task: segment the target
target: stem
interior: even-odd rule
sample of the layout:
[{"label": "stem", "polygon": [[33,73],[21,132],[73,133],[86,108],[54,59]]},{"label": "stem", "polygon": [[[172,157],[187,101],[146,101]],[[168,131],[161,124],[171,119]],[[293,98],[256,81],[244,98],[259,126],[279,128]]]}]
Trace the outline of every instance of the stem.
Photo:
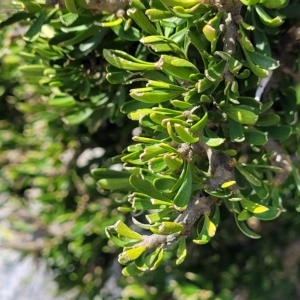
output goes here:
[{"label": "stem", "polygon": [[[158,235],[160,234],[147,235],[143,235],[143,241],[135,245],[135,247],[145,246],[149,249],[152,248],[165,247],[176,241],[180,236],[187,237],[196,221],[204,214],[210,214],[211,207],[218,202],[218,199],[208,194],[202,189],[190,201],[185,211],[178,216],[174,222],[181,224],[184,226],[180,234]],[[215,190],[221,186],[225,182],[234,180],[234,168],[235,160],[221,152],[213,151],[209,148],[205,149],[209,156],[209,167],[212,178],[209,179],[206,183],[206,189]]]}]

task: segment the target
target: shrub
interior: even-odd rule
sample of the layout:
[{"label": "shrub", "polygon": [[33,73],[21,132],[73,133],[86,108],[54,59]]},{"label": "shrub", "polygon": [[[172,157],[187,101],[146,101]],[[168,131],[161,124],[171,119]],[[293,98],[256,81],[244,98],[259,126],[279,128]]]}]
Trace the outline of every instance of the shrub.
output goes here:
[{"label": "shrub", "polygon": [[[122,298],[146,299],[170,293],[164,282],[170,277],[174,299],[183,299],[188,295],[194,295],[195,299],[212,299],[218,295],[220,299],[232,299],[236,288],[240,293],[245,285],[251,298],[257,299],[266,291],[269,296],[276,295],[273,279],[265,279],[265,285],[251,289],[254,279],[240,278],[239,264],[247,255],[252,276],[261,269],[256,260],[244,247],[237,246],[243,253],[230,260],[227,267],[224,257],[230,254],[225,250],[247,242],[232,225],[232,219],[241,232],[249,238],[257,239],[264,235],[263,258],[272,246],[263,230],[279,234],[280,244],[286,241],[287,230],[274,224],[289,224],[299,206],[297,199],[300,189],[298,169],[299,107],[299,37],[297,23],[300,7],[297,1],[182,1],[178,0],[144,1],[67,1],[18,2],[20,10],[1,23],[0,28],[19,22],[17,30],[24,31],[23,40],[6,38],[11,54],[2,61],[16,74],[24,74],[14,81],[8,76],[1,75],[10,85],[3,94],[25,117],[19,128],[7,121],[1,125],[11,135],[2,142],[9,150],[12,145],[21,149],[22,157],[3,168],[6,189],[23,191],[34,188],[39,190],[38,202],[42,204],[39,219],[48,232],[44,239],[48,241],[41,252],[55,268],[59,268],[91,298],[107,285],[102,269],[109,273],[106,263],[113,260],[110,254],[117,250],[112,244],[124,250],[118,257],[119,264],[124,264],[123,275],[134,276],[150,270],[154,272],[129,281],[122,277],[123,285],[133,283],[123,290]],[[105,151],[84,165],[78,165],[78,156],[85,149],[101,146]],[[201,251],[206,251],[202,258],[207,258],[203,274],[197,274],[197,261],[184,262],[187,256],[199,259]],[[212,272],[209,265],[213,258],[225,265],[224,272]],[[139,286],[140,282],[161,286],[158,290],[148,288],[149,296]],[[60,155],[69,151],[73,153],[67,164]],[[270,222],[271,227],[260,221],[272,221],[282,215],[280,223]],[[213,280],[223,281],[217,289],[211,286]],[[270,256],[270,267],[281,268]],[[61,232],[50,232],[55,224]],[[155,271],[162,263],[165,267],[162,271]],[[204,245],[210,242],[211,248],[191,245]],[[105,261],[99,257],[97,251],[102,251]],[[102,198],[96,195],[95,183]],[[197,286],[204,287],[206,291],[199,291]],[[105,233],[110,240],[108,248]],[[296,235],[292,229],[290,238]],[[213,248],[216,256],[210,254]]]}]

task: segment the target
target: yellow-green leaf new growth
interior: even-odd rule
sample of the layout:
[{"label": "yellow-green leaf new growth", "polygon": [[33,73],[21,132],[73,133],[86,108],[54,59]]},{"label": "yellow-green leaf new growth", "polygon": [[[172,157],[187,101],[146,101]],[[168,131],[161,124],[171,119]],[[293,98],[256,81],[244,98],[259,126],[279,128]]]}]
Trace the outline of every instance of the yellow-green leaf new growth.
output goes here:
[{"label": "yellow-green leaf new growth", "polygon": [[178,265],[182,263],[186,257],[187,253],[186,244],[186,240],[183,236],[182,238],[181,236],[179,244],[177,251],[177,257],[176,264]]},{"label": "yellow-green leaf new growth", "polygon": [[161,234],[169,234],[178,233],[183,229],[183,225],[178,223],[172,222],[162,222],[158,229]]},{"label": "yellow-green leaf new growth", "polygon": [[195,5],[199,3],[199,0],[161,0],[162,3],[167,6],[171,6],[171,7],[175,6],[190,7]]},{"label": "yellow-green leaf new growth", "polygon": [[101,189],[108,190],[112,190],[125,189],[130,187],[129,181],[128,178],[103,178],[105,179],[100,179],[97,183],[100,187]]},{"label": "yellow-green leaf new growth", "polygon": [[159,103],[171,100],[181,95],[183,91],[177,90],[161,89],[157,89],[149,87],[144,88],[132,89],[130,92],[130,96],[133,98],[142,102],[149,103]]},{"label": "yellow-green leaf new growth", "polygon": [[152,9],[147,9],[145,13],[151,21],[158,21],[163,19],[170,18],[174,16],[172,12],[164,10]]},{"label": "yellow-green leaf new growth", "polygon": [[119,254],[118,259],[119,263],[122,264],[126,264],[136,259],[146,250],[146,246],[140,246],[140,247],[129,249],[131,250],[126,250],[123,252]]},{"label": "yellow-green leaf new growth", "polygon": [[173,125],[169,122],[167,122],[167,131],[172,140],[177,143],[183,143],[183,140],[174,134],[172,126]]},{"label": "yellow-green leaf new growth", "polygon": [[279,8],[285,5],[288,1],[289,0],[260,0],[259,3],[266,7],[270,9]]},{"label": "yellow-green leaf new growth", "polygon": [[206,214],[204,214],[205,221],[204,219],[204,221],[207,232],[209,237],[213,237],[215,235],[217,227],[216,226],[210,219],[208,215]]},{"label": "yellow-green leaf new growth", "polygon": [[142,236],[131,229],[126,225],[125,225],[123,221],[120,220],[116,222],[115,225],[109,227],[115,230],[119,235],[126,237],[130,239],[134,239],[138,241],[142,241],[143,237]]},{"label": "yellow-green leaf new growth", "polygon": [[209,113],[205,112],[204,116],[196,123],[192,126],[191,126],[189,130],[191,131],[189,132],[195,133],[201,131],[205,126],[208,120],[208,114]]},{"label": "yellow-green leaf new growth", "polygon": [[255,9],[261,20],[265,25],[272,27],[277,27],[283,24],[284,20],[279,16],[278,16],[274,18],[269,15],[264,9],[261,5],[255,5]]},{"label": "yellow-green leaf new growth", "polygon": [[112,27],[120,25],[123,21],[123,19],[122,18],[118,18],[116,19],[111,21],[103,22],[94,22],[94,24],[102,27]]},{"label": "yellow-green leaf new growth", "polygon": [[213,42],[215,42],[217,38],[219,30],[219,27],[221,19],[223,13],[219,12],[218,12],[215,17],[210,20],[209,21],[203,28],[203,32],[207,40],[212,43]]},{"label": "yellow-green leaf new growth", "polygon": [[41,64],[37,65],[23,65],[18,68],[21,72],[22,72],[27,76],[42,76],[44,75],[44,71],[46,68],[46,66]]},{"label": "yellow-green leaf new growth", "polygon": [[237,181],[230,181],[223,183],[221,186],[221,188],[225,188],[224,189],[232,186],[237,183],[235,182]]},{"label": "yellow-green leaf new growth", "polygon": [[173,40],[165,37],[156,35],[151,35],[153,36],[149,36],[143,37],[140,41],[140,42],[149,47],[154,51],[159,53],[172,52],[177,55],[182,57],[186,57],[185,56],[183,52],[177,45]]},{"label": "yellow-green leaf new growth", "polygon": [[175,130],[180,138],[185,142],[188,143],[195,143],[199,141],[199,137],[195,137],[190,133],[188,129],[179,124],[174,124]]},{"label": "yellow-green leaf new growth", "polygon": [[163,158],[165,162],[169,169],[174,170],[176,170],[182,166],[183,162],[183,160],[182,159],[168,153],[164,154]]},{"label": "yellow-green leaf new growth", "polygon": [[269,210],[269,208],[265,206],[259,204],[251,201],[244,198],[240,202],[245,209],[255,214],[258,214],[263,213]]},{"label": "yellow-green leaf new growth", "polygon": [[108,49],[104,49],[103,51],[103,55],[106,60],[112,65],[121,69],[136,71],[147,70],[154,70],[157,68],[154,63],[151,63],[140,60],[130,55],[125,52],[118,50]]}]

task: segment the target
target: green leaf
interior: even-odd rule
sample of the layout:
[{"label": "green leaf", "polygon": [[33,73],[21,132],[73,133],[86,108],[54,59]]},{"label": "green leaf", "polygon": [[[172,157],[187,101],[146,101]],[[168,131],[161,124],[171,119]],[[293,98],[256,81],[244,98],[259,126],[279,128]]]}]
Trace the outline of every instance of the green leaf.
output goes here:
[{"label": "green leaf", "polygon": [[233,120],[234,119],[229,118],[228,122],[229,128],[229,132],[230,138],[232,142],[243,142],[245,139],[244,130],[243,132],[243,127],[240,123]]},{"label": "green leaf", "polygon": [[183,109],[188,109],[192,107],[193,106],[189,103],[183,101],[177,100],[171,100],[172,105],[175,107],[177,107]]},{"label": "green leaf", "polygon": [[33,65],[23,65],[18,68],[25,76],[43,76],[44,74],[44,72],[47,66],[42,64],[35,64]]},{"label": "green leaf", "polygon": [[77,103],[73,97],[67,94],[56,94],[53,98],[49,99],[47,103],[51,106],[59,108],[63,108],[72,107],[76,105],[76,103]]},{"label": "green leaf", "polygon": [[239,221],[237,215],[234,213],[235,218],[236,222],[236,223],[238,227],[241,231],[244,234],[249,237],[254,239],[258,239],[262,237],[261,236],[249,229],[246,224],[242,221]]},{"label": "green leaf", "polygon": [[210,138],[203,136],[201,136],[201,140],[204,141],[207,146],[211,147],[215,147],[219,146],[224,143],[226,139],[224,138]]},{"label": "green leaf", "polygon": [[111,27],[111,30],[118,36],[122,39],[126,41],[139,41],[142,37],[142,32],[136,28],[132,26],[125,30],[123,25],[118,25],[120,26],[115,26]]},{"label": "green leaf", "polygon": [[[172,207],[167,207],[163,209],[162,209],[157,212],[149,214],[145,216],[147,220],[150,224],[155,224],[158,222],[162,221],[164,218],[169,216],[174,210]],[[156,226],[152,227],[150,227],[150,231],[151,230],[155,233],[161,233],[158,227]]]},{"label": "green leaf", "polygon": [[143,31],[151,35],[156,35],[157,33],[156,29],[145,15],[143,11],[136,9],[132,9],[132,8],[127,10],[127,15],[132,18]]},{"label": "green leaf", "polygon": [[175,6],[190,7],[195,5],[198,4],[199,1],[195,0],[161,0],[162,3],[167,6],[171,6],[171,7]]},{"label": "green leaf", "polygon": [[220,105],[220,109],[224,112],[231,118],[237,122],[244,124],[248,124],[252,125],[255,124],[258,118],[258,116],[254,113],[251,110],[250,112],[251,108],[248,110],[241,108],[237,106],[229,105]]},{"label": "green leaf", "polygon": [[244,133],[245,138],[245,142],[249,144],[258,145],[264,145],[268,142],[267,135],[264,133],[260,131],[254,130],[246,130]]},{"label": "green leaf", "polygon": [[178,233],[182,230],[184,226],[181,224],[173,222],[162,222],[158,229],[161,234],[171,234]]},{"label": "green leaf", "polygon": [[152,199],[148,196],[144,194],[140,193],[134,193],[129,196],[128,200],[131,204],[135,211],[144,210],[156,209],[165,208],[166,206],[170,206],[172,205],[171,203],[155,199]]},{"label": "green leaf", "polygon": [[175,170],[179,169],[182,165],[183,164],[183,160],[180,158],[175,156],[168,153],[165,153],[163,157],[166,164],[172,171]]},{"label": "green leaf", "polygon": [[[124,104],[121,107],[121,112],[128,114],[129,114],[129,118],[131,118],[131,114],[129,113],[131,113],[137,118],[134,120],[139,120],[140,116],[139,114],[136,114],[136,110],[137,111],[140,109],[147,109],[153,106],[151,105],[153,104],[149,103],[140,102],[133,100],[129,100],[131,101],[128,101]],[[149,111],[148,115],[150,113]]]},{"label": "green leaf", "polygon": [[291,127],[287,125],[277,125],[279,126],[276,126],[264,127],[260,129],[265,132],[269,137],[282,141],[286,139],[290,136],[291,132]]},{"label": "green leaf", "polygon": [[25,34],[23,38],[24,38],[24,40],[28,42],[32,42],[36,40],[39,36],[43,25],[46,18],[46,11],[42,11],[38,17]]},{"label": "green leaf", "polygon": [[172,65],[172,61],[174,60],[178,60],[178,57],[174,57],[166,55],[161,55],[160,60],[156,63],[159,68],[164,72],[169,75],[173,76],[176,78],[180,78],[187,81],[191,81],[190,76],[195,73],[194,69],[190,67],[186,67],[184,66],[180,67]]},{"label": "green leaf", "polygon": [[179,243],[179,244],[176,255],[177,255],[176,264],[177,265],[181,264],[184,260],[186,258],[187,252],[186,243],[186,239],[183,237],[181,237]]},{"label": "green leaf", "polygon": [[0,23],[0,29],[18,22],[24,20],[34,17],[34,13],[24,12],[26,11],[21,11],[14,14],[5,20],[1,22]]},{"label": "green leaf", "polygon": [[251,70],[257,77],[262,78],[267,78],[270,74],[267,70],[261,67],[260,66],[253,63],[249,55],[249,53],[255,53],[253,52],[249,52],[245,49],[242,46],[242,49],[245,55],[247,62],[248,63]]},{"label": "green leaf", "polygon": [[83,52],[85,56],[86,55],[90,52],[97,48],[97,47],[103,40],[109,30],[110,29],[102,28],[99,33],[92,36],[81,43],[79,45],[79,50]]},{"label": "green leaf", "polygon": [[108,227],[111,228],[116,231],[119,235],[132,239],[134,239],[138,241],[142,241],[143,237],[142,236],[131,229],[126,225],[125,225],[123,221],[120,220],[116,222],[115,225],[111,226]]},{"label": "green leaf", "polygon": [[159,103],[168,101],[173,99],[181,95],[182,91],[177,90],[165,89],[160,89],[162,90],[151,88],[152,87],[148,87],[146,88],[142,88],[134,89],[130,90],[130,96],[135,99],[142,102],[149,103]]},{"label": "green leaf", "polygon": [[191,68],[196,74],[200,72],[199,71],[196,66],[189,61],[184,59],[179,58],[175,58],[171,61],[171,65],[175,66],[176,67],[182,68],[183,67],[187,68]]},{"label": "green leaf", "polygon": [[253,174],[249,173],[242,165],[236,164],[235,167],[250,183],[256,186],[261,186],[262,184],[260,180],[256,178]]},{"label": "green leaf", "polygon": [[164,256],[164,249],[160,249],[159,253],[158,253],[156,261],[153,264],[153,265],[150,270],[154,270],[162,263]]},{"label": "green leaf", "polygon": [[240,37],[239,42],[244,49],[251,52],[255,51],[253,44],[252,44],[247,35],[245,31],[242,26],[239,26],[239,31],[238,31],[241,35],[241,39]]},{"label": "green leaf", "polygon": [[94,24],[95,25],[107,28],[116,26],[120,25],[123,21],[123,19],[122,18],[118,18],[110,21],[100,22],[95,21]]},{"label": "green leaf", "polygon": [[150,48],[155,52],[159,53],[163,53],[172,52],[172,53],[181,57],[184,57],[184,53],[182,51],[173,40],[170,39],[162,36],[157,35],[153,35],[151,36],[147,36],[142,38],[140,41],[142,43],[146,46]]},{"label": "green leaf", "polygon": [[278,124],[280,120],[280,116],[276,114],[268,114],[266,115],[260,115],[256,123],[257,126],[270,126]]},{"label": "green leaf", "polygon": [[254,191],[255,191],[259,198],[264,199],[265,199],[269,196],[269,192],[268,188],[264,182],[262,180],[261,182],[261,186],[257,186],[250,183]]},{"label": "green leaf", "polygon": [[244,209],[238,216],[238,221],[244,221],[248,219],[254,215],[246,209]]},{"label": "green leaf", "polygon": [[244,208],[245,209],[246,209],[254,214],[259,214],[268,211],[268,207],[267,207],[243,198],[240,202]]},{"label": "green leaf", "polygon": [[160,252],[163,251],[159,248],[156,248],[153,252],[146,256],[145,253],[135,260],[135,265],[139,270],[143,271],[152,270],[152,267],[156,264],[154,263],[158,260]]},{"label": "green leaf", "polygon": [[283,21],[281,17],[277,16],[278,17],[273,18],[269,15],[268,14],[262,6],[257,4],[256,6],[255,4],[255,9],[261,20],[265,25],[273,27],[277,27],[283,24],[284,21]]},{"label": "green leaf", "polygon": [[254,64],[259,66],[264,69],[269,70],[273,70],[279,67],[279,61],[275,60],[272,58],[262,54],[256,51],[252,52],[247,52],[248,56]]},{"label": "green leaf", "polygon": [[177,207],[182,208],[186,206],[190,200],[190,199],[192,192],[192,172],[191,168],[190,163],[187,162],[183,171],[184,173],[184,177],[181,185],[176,195],[173,200],[174,205]]},{"label": "green leaf", "polygon": [[97,185],[102,189],[109,190],[116,190],[121,189],[130,190],[130,186],[128,178],[104,178],[97,181]]},{"label": "green leaf", "polygon": [[208,236],[211,237],[213,237],[216,233],[217,228],[215,224],[212,222],[207,214],[204,214],[204,224],[206,228]]},{"label": "green leaf", "polygon": [[77,10],[77,6],[76,4],[78,3],[75,3],[75,0],[65,0],[65,6],[69,12],[77,14],[78,12],[79,14],[78,8]]},{"label": "green leaf", "polygon": [[79,124],[83,122],[90,117],[93,112],[93,109],[88,107],[87,108],[73,112],[73,113],[62,118],[63,122],[67,124],[68,125],[74,125]]},{"label": "green leaf", "polygon": [[154,63],[150,63],[137,59],[134,57],[122,51],[118,50],[108,49],[104,49],[103,51],[103,55],[106,60],[112,65],[121,69],[137,71],[146,70],[155,70],[156,68],[155,64]]},{"label": "green leaf", "polygon": [[147,181],[142,179],[140,175],[131,175],[130,179],[129,180],[132,187],[141,192],[146,194],[152,198],[157,199],[163,200],[168,202],[172,202],[172,200],[167,197],[157,190],[151,183]]},{"label": "green leaf", "polygon": [[225,60],[221,60],[221,61],[212,67],[210,67],[206,70],[205,71],[205,75],[209,80],[214,82],[217,81],[221,80],[223,78],[221,78],[223,74],[225,67],[227,63]]},{"label": "green leaf", "polygon": [[134,248],[127,250],[126,250],[119,254],[118,259],[119,263],[122,264],[127,264],[127,263],[136,259],[146,250],[146,246],[141,246],[139,247]]},{"label": "green leaf", "polygon": [[257,218],[264,221],[274,220],[275,219],[281,214],[282,210],[278,208],[272,207],[268,207],[268,211],[261,213],[256,215],[256,219]]},{"label": "green leaf", "polygon": [[189,132],[195,133],[201,131],[205,126],[208,120],[208,114],[209,113],[205,112],[204,116],[196,123],[192,126],[191,127],[189,130],[191,131]]},{"label": "green leaf", "polygon": [[160,20],[169,18],[173,17],[173,16],[172,12],[164,10],[161,10],[153,8],[154,9],[150,9],[146,10],[145,14],[147,15],[150,20],[154,22],[155,21],[160,21]]},{"label": "green leaf", "polygon": [[71,25],[78,19],[79,15],[77,13],[73,13],[69,12],[70,13],[67,13],[61,16],[60,19],[61,23],[66,26],[70,26]]},{"label": "green leaf", "polygon": [[175,130],[178,135],[184,142],[189,143],[195,143],[199,141],[199,137],[195,137],[190,133],[188,129],[179,124],[175,124],[174,126]]},{"label": "green leaf", "polygon": [[226,198],[230,197],[232,193],[231,191],[213,190],[205,189],[205,192],[210,195],[217,198]]},{"label": "green leaf", "polygon": [[160,191],[168,193],[171,192],[172,189],[176,182],[176,179],[174,178],[170,178],[166,177],[164,178],[159,178],[155,179],[153,183],[155,188]]},{"label": "green leaf", "polygon": [[202,245],[208,243],[211,239],[211,238],[208,233],[207,231],[207,227],[204,221],[201,231],[198,234],[197,238],[192,240],[194,243]]},{"label": "green leaf", "polygon": [[149,170],[153,172],[153,173],[157,173],[162,171],[167,168],[167,166],[163,157],[155,157],[157,158],[150,159],[149,163],[148,161],[148,166]]},{"label": "green leaf", "polygon": [[135,265],[136,264],[131,264],[129,265],[124,268],[123,267],[122,274],[125,276],[134,276],[138,275],[142,273],[142,271],[138,269]]}]

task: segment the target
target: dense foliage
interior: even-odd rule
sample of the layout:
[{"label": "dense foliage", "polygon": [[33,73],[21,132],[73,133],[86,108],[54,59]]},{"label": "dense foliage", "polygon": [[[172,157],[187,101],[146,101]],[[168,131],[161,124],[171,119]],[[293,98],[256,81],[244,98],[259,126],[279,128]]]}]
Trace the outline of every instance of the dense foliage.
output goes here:
[{"label": "dense foliage", "polygon": [[[299,246],[297,213],[300,209],[299,141],[300,125],[298,118],[300,99],[299,25],[300,5],[298,1],[216,1],[180,0],[84,1],[24,1],[15,3],[16,12],[10,11],[1,23],[0,75],[1,119],[0,153],[2,206],[14,203],[16,210],[10,221],[15,231],[23,235],[15,240],[8,238],[6,246],[38,253],[58,272],[57,280],[63,290],[75,287],[78,299],[189,299],[267,299],[295,298],[300,295],[298,276]],[[125,265],[122,274],[119,263]]]}]

